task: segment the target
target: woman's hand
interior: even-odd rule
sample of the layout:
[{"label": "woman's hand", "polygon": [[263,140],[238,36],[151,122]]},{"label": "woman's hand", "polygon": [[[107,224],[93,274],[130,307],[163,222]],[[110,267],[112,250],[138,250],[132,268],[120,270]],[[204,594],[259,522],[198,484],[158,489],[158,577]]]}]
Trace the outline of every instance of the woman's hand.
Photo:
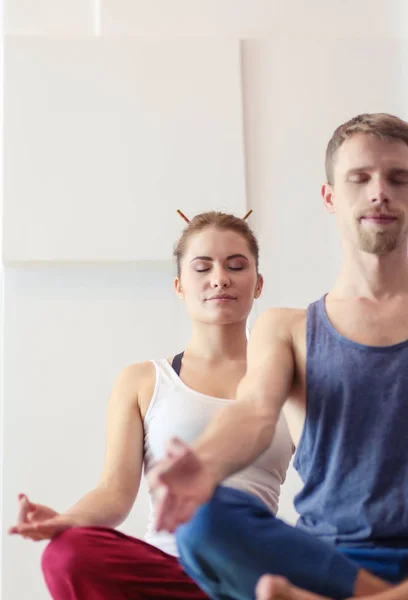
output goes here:
[{"label": "woman's hand", "polygon": [[25,494],[18,495],[18,512],[17,523],[9,529],[8,534],[17,535],[36,541],[50,539],[59,533],[75,525],[73,516],[67,515],[61,515],[51,508],[43,505],[32,503]]}]

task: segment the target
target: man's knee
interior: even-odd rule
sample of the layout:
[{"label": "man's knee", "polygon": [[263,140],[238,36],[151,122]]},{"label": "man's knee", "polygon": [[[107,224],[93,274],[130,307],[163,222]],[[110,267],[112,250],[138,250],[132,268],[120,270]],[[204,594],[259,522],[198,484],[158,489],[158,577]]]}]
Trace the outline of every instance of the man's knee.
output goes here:
[{"label": "man's knee", "polygon": [[212,500],[210,502],[200,507],[190,521],[178,527],[176,534],[176,538],[179,551],[182,557],[194,555],[200,550],[203,551],[209,545],[213,545],[217,534],[215,526],[214,511],[216,508]]},{"label": "man's knee", "polygon": [[212,555],[218,551],[222,552],[221,546],[229,543],[229,539],[234,536],[235,530],[239,525],[239,521],[236,517],[234,507],[230,504],[223,488],[217,488],[212,498],[205,504],[199,508],[192,519],[187,523],[178,527],[176,534],[176,538],[178,547],[181,557],[185,559],[200,556],[205,556],[210,550]]}]

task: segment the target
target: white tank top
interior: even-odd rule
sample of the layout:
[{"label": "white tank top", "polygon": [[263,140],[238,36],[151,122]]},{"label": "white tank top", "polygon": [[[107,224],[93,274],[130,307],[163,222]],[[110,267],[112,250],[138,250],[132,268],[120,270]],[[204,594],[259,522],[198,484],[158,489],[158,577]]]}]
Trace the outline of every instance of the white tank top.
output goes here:
[{"label": "white tank top", "polygon": [[[153,396],[144,420],[144,469],[146,474],[154,463],[164,457],[166,443],[170,437],[176,436],[191,445],[203,432],[218,410],[234,400],[220,399],[197,392],[185,385],[165,358],[154,362],[156,372],[156,381]],[[292,442],[285,419],[282,414],[279,420],[273,440],[269,448],[250,466],[230,477],[222,483],[227,486],[248,492],[256,496],[266,504],[275,515],[277,511],[280,488],[284,481],[293,450]],[[178,554],[174,535],[167,532],[158,532],[154,531],[155,508],[152,496],[149,491],[150,512],[145,541],[167,553],[176,556]]]}]

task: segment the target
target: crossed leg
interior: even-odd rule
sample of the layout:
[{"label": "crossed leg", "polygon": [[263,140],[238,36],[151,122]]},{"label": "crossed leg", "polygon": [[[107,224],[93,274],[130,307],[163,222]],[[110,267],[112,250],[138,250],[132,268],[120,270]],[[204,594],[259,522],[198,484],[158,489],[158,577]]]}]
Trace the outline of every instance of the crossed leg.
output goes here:
[{"label": "crossed leg", "polygon": [[[292,585],[285,579],[281,577],[268,575],[264,575],[258,582],[256,590],[256,600],[329,600],[328,598],[302,590]],[[408,580],[406,582],[379,593],[367,596],[358,596],[359,600],[408,600]]]}]

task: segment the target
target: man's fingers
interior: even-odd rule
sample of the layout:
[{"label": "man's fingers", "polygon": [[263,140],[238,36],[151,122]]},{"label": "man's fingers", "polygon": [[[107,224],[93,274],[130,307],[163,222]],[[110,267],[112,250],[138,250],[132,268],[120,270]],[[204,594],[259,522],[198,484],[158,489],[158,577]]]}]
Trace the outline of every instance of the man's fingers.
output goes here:
[{"label": "man's fingers", "polygon": [[166,447],[166,456],[170,458],[170,457],[174,457],[174,458],[183,456],[189,452],[189,448],[181,439],[174,437],[167,442]]},{"label": "man's fingers", "polygon": [[157,514],[155,527],[157,531],[164,530],[173,533],[179,525],[191,519],[197,507],[195,502],[184,498],[180,499],[176,496],[170,493],[168,489],[166,489],[156,505],[156,514]]},{"label": "man's fingers", "polygon": [[191,520],[193,516],[197,509],[197,506],[195,502],[191,500],[187,500],[179,507],[178,517],[178,521],[175,526],[176,527]]},{"label": "man's fingers", "polygon": [[166,530],[170,532],[170,533],[174,533],[177,527],[177,526],[181,524],[181,518],[183,511],[183,505],[186,504],[179,500],[176,500],[173,504],[172,511],[168,513],[166,523]]},{"label": "man's fingers", "polygon": [[169,495],[168,506],[164,515],[163,522],[163,529],[168,532],[173,533],[175,528],[174,524],[177,519],[177,515],[179,502],[177,498],[174,496]]},{"label": "man's fingers", "polygon": [[148,485],[150,490],[155,496],[153,497],[160,496],[163,485],[162,474],[161,468],[160,470],[155,466],[149,473],[147,477],[148,481]]},{"label": "man's fingers", "polygon": [[179,448],[174,448],[170,446],[166,448],[166,458],[174,461],[175,460],[182,458],[186,453],[185,449],[180,450]]},{"label": "man's fingers", "polygon": [[155,527],[157,531],[167,530],[167,525],[169,517],[174,509],[175,499],[166,486],[162,486],[159,491],[159,497],[158,501],[156,505],[156,522]]},{"label": "man's fingers", "polygon": [[179,438],[174,436],[167,441],[167,447],[170,447],[182,449],[188,449],[188,445]]},{"label": "man's fingers", "polygon": [[155,489],[156,509],[155,530],[159,532],[163,529],[163,522],[165,513],[167,509],[168,501],[168,489],[163,485]]}]

